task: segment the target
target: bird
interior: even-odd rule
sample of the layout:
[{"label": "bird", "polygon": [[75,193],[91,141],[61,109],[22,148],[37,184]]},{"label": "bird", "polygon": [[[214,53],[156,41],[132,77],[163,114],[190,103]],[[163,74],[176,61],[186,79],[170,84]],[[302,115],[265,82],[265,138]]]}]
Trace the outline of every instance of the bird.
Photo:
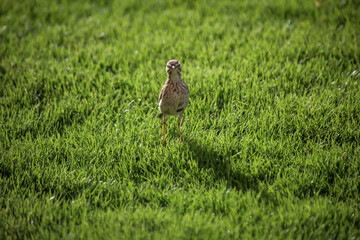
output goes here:
[{"label": "bird", "polygon": [[186,83],[182,80],[181,75],[181,71],[182,69],[179,60],[169,60],[166,65],[167,79],[164,84],[159,95],[159,109],[160,113],[156,116],[159,118],[162,118],[163,124],[163,135],[162,140],[164,145],[166,145],[165,134],[166,116],[169,115],[174,116],[178,116],[178,129],[180,137],[180,143],[182,142],[181,129],[180,127],[181,123],[181,117],[189,102],[189,89]]}]

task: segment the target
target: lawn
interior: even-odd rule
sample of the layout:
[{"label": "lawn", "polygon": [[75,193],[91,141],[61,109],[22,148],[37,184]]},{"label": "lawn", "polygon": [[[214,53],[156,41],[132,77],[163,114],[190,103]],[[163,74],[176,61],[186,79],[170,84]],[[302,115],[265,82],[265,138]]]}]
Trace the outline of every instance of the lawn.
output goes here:
[{"label": "lawn", "polygon": [[[163,0],[91,1],[1,0],[0,5],[0,239],[347,239],[360,239],[360,1],[321,0],[167,1]],[[166,61],[176,59],[182,63],[182,77],[190,88],[190,103],[183,116],[182,127],[183,143],[178,143],[177,117],[167,117],[167,146],[162,145],[162,121],[158,118],[158,95],[166,79]]]}]

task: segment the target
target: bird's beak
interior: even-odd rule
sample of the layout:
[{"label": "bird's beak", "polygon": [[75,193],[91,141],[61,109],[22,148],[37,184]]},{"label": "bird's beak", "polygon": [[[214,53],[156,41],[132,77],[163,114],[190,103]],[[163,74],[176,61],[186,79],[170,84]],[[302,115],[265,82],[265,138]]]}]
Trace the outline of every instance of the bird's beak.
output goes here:
[{"label": "bird's beak", "polygon": [[175,67],[176,66],[172,65],[172,68],[175,69]]}]

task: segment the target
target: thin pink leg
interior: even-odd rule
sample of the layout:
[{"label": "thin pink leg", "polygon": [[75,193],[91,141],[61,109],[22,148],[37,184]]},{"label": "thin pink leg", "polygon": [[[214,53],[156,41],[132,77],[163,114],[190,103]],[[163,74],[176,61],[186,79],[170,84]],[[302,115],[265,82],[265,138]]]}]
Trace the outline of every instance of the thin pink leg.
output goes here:
[{"label": "thin pink leg", "polygon": [[180,138],[180,144],[182,142],[181,129],[180,127],[181,123],[181,113],[178,119],[178,127]]},{"label": "thin pink leg", "polygon": [[165,114],[163,114],[163,136],[162,141],[163,139],[163,144],[166,145],[165,135],[165,131],[166,119]]}]

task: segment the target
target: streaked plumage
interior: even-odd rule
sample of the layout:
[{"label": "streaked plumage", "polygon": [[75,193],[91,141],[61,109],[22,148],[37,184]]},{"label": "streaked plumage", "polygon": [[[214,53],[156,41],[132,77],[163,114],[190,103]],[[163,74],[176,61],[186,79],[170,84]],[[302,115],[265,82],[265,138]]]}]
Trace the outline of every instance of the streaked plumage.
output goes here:
[{"label": "streaked plumage", "polygon": [[168,72],[168,77],[160,93],[159,98],[159,107],[160,113],[158,117],[163,119],[163,143],[166,144],[165,137],[165,133],[166,115],[179,116],[178,121],[178,126],[180,137],[180,142],[182,142],[181,132],[180,128],[181,118],[182,114],[187,106],[189,101],[189,91],[188,87],[181,77],[181,66],[178,60],[170,60],[167,64],[166,69],[167,74]]}]

